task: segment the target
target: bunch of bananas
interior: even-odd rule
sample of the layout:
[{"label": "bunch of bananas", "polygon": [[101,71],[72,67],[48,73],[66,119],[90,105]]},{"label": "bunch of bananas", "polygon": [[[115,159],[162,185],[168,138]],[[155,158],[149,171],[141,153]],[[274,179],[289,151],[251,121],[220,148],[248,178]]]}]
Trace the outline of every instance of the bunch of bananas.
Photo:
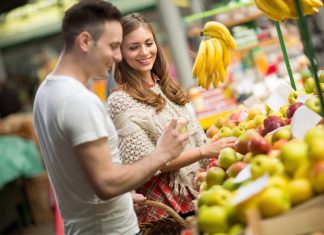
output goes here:
[{"label": "bunch of bananas", "polygon": [[220,82],[224,82],[225,80],[228,65],[230,61],[230,53],[229,49],[231,48],[236,49],[236,44],[234,39],[231,35],[228,29],[222,24],[218,22],[214,21],[208,21],[204,26],[202,32],[203,38],[200,43],[195,62],[194,63],[192,71],[193,76],[197,78],[197,84],[205,89],[209,89],[212,83],[215,88],[219,86]]},{"label": "bunch of bananas", "polygon": [[[295,4],[295,0],[255,0],[255,3],[258,8],[269,18],[275,21],[281,22],[282,21],[286,19],[294,19],[298,18],[298,15],[297,10]],[[319,10],[319,8],[323,6],[323,4],[322,0],[301,0],[301,4],[303,13],[305,15],[309,15],[317,13]]]}]

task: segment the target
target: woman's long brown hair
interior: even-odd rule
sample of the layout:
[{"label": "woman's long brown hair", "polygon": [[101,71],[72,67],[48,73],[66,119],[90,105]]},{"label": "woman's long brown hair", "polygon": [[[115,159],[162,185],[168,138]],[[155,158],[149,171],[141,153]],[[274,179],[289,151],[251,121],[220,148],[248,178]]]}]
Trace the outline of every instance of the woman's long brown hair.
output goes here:
[{"label": "woman's long brown hair", "polygon": [[[140,27],[145,27],[150,30],[152,34],[157,47],[157,55],[151,73],[156,75],[160,80],[160,86],[162,91],[166,97],[175,103],[182,106],[189,102],[188,96],[180,86],[180,85],[171,78],[169,72],[169,68],[160,47],[157,42],[156,36],[151,26],[142,15],[135,13],[122,17],[123,37]],[[119,84],[115,90],[123,90],[129,94],[132,97],[138,101],[155,107],[157,112],[161,111],[165,106],[165,99],[159,94],[154,93],[151,89],[144,84],[143,79],[139,73],[128,65],[125,60],[123,60],[116,64],[114,76],[115,80]]]}]

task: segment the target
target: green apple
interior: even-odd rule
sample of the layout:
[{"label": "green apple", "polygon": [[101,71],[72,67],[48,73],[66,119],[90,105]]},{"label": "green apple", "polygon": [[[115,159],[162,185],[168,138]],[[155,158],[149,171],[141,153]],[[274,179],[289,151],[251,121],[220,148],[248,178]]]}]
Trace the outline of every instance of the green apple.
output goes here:
[{"label": "green apple", "polygon": [[295,170],[297,169],[299,165],[304,164],[307,162],[308,158],[308,148],[307,144],[303,141],[295,139],[289,142],[284,146],[281,148],[281,152],[279,156],[279,157],[284,165],[285,169],[285,171],[289,174],[294,174]]},{"label": "green apple", "polygon": [[318,125],[308,130],[307,131],[305,134],[304,139],[304,141],[308,144],[312,141],[319,138],[324,138],[324,125]]},{"label": "green apple", "polygon": [[251,161],[251,175],[253,179],[259,178],[261,176],[267,173],[270,175],[275,171],[275,163],[273,159],[268,156],[263,154],[258,154],[260,155],[256,155]]},{"label": "green apple", "polygon": [[199,187],[199,192],[202,192],[207,190],[208,188],[207,182],[205,181],[201,183]]},{"label": "green apple", "polygon": [[259,208],[262,216],[265,217],[270,217],[278,215],[283,213],[287,211],[291,208],[291,204],[288,192],[285,190],[278,187],[267,187],[261,194],[259,200]]},{"label": "green apple", "polygon": [[314,93],[315,91],[315,81],[313,77],[310,77],[306,79],[304,86],[306,93]]},{"label": "green apple", "polygon": [[275,131],[272,136],[272,142],[273,142],[277,141],[281,139],[290,140],[292,138],[291,127],[290,125],[286,125],[286,126],[279,128],[276,130]]},{"label": "green apple", "polygon": [[203,207],[203,208],[199,210],[198,217],[198,224],[199,228],[202,232],[210,234],[217,233],[223,233],[227,231],[229,227],[228,220],[228,214],[225,208],[221,206],[211,206],[209,207]]},{"label": "green apple", "polygon": [[236,162],[236,153],[234,149],[230,147],[227,147],[222,149],[218,156],[218,162],[221,168],[225,170],[234,163]]},{"label": "green apple", "polygon": [[198,205],[198,207],[200,207],[204,205],[210,206],[214,205],[218,205],[218,200],[217,193],[209,190],[207,190],[200,193],[197,199]]},{"label": "green apple", "polygon": [[292,204],[292,205],[296,205],[301,203],[313,197],[314,194],[311,183],[310,182],[307,178],[295,178],[297,179],[292,179],[288,184],[288,192],[290,196]]},{"label": "green apple", "polygon": [[239,183],[235,183],[234,180],[234,179],[235,178],[232,177],[228,178],[224,181],[222,186],[224,187],[222,188],[229,190],[229,191],[233,191],[237,189],[239,189],[237,188],[241,185]]},{"label": "green apple", "polygon": [[219,128],[223,127],[223,125],[226,120],[224,117],[217,117],[215,121],[214,120],[214,124],[217,128],[221,129]]},{"label": "green apple", "polygon": [[222,168],[218,167],[212,167],[207,170],[206,180],[208,188],[209,188],[213,185],[221,185],[223,182],[225,178],[225,172]]},{"label": "green apple", "polygon": [[293,91],[289,94],[288,99],[289,104],[291,104],[295,103],[299,95],[300,94],[305,93],[305,91],[299,90],[297,91]]},{"label": "green apple", "polygon": [[288,178],[283,175],[274,175],[270,177],[268,186],[271,187],[278,187],[278,188],[286,190],[288,186],[288,182],[289,182]]},{"label": "green apple", "polygon": [[237,126],[232,129],[233,133],[233,136],[238,137],[243,134],[246,130],[243,126]]},{"label": "green apple", "polygon": [[238,223],[233,225],[229,228],[228,235],[239,235],[244,233],[244,226],[241,224]]},{"label": "green apple", "polygon": [[279,110],[280,112],[283,116],[284,117],[286,117],[286,113],[288,108],[289,108],[290,104],[286,103],[287,104],[282,105]]},{"label": "green apple", "polygon": [[323,193],[324,191],[324,160],[322,160],[315,162],[311,167],[309,173],[309,179],[315,192],[318,193]]},{"label": "green apple", "polygon": [[220,128],[217,133],[218,138],[221,138],[233,136],[233,132],[231,128],[226,126],[224,126]]},{"label": "green apple", "polygon": [[253,120],[254,120],[254,127],[257,127],[263,124],[264,119],[268,118],[267,117],[267,116],[263,114],[259,114],[255,116]]},{"label": "green apple", "polygon": [[313,161],[322,160],[324,160],[324,137],[320,138],[318,138],[311,141],[308,146],[309,146],[309,159]]},{"label": "green apple", "polygon": [[259,108],[255,107],[253,107],[248,110],[248,114],[246,118],[246,120],[253,120],[256,115],[261,114],[262,114],[262,112]]},{"label": "green apple", "polygon": [[315,112],[319,114],[321,114],[321,108],[320,101],[318,97],[314,97],[307,99],[305,103],[306,106]]}]

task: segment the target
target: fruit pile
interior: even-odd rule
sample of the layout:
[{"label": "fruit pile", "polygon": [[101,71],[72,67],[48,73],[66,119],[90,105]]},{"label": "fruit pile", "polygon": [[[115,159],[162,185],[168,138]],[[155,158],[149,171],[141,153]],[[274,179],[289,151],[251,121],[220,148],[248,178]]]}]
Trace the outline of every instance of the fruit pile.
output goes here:
[{"label": "fruit pile", "polygon": [[[217,158],[211,159],[206,171],[202,170],[196,175],[195,185],[200,191],[197,201],[199,229],[205,234],[240,234],[247,222],[246,213],[252,209],[257,209],[263,218],[273,217],[283,213],[296,205],[302,203],[316,195],[324,192],[324,125],[319,123],[316,127],[308,130],[303,139],[293,138],[290,123],[297,109],[304,105],[316,112],[320,112],[318,97],[312,97],[317,99],[318,106],[307,100],[304,104],[296,101],[298,96],[303,91],[295,91],[290,94],[286,104],[282,106],[278,112],[274,112],[266,105],[248,109],[240,107],[226,118],[219,118],[206,132],[210,142],[216,141],[221,138],[231,136],[237,136],[238,140],[234,148],[226,148],[221,151]],[[270,176],[265,188],[258,193],[234,206],[232,202],[240,188],[253,183],[266,174]],[[235,180],[239,173],[249,167],[250,176],[242,181]]]},{"label": "fruit pile", "polygon": [[[298,14],[296,8],[294,0],[270,0],[272,1],[266,0],[255,0],[255,3],[258,8],[269,18],[275,21],[281,22],[282,21],[286,19],[294,19],[298,18]],[[305,15],[311,15],[319,12],[319,8],[323,6],[323,2],[320,0],[301,0],[301,4],[303,13]]]},{"label": "fruit pile", "polygon": [[230,61],[230,48],[234,49],[236,48],[236,44],[234,39],[231,35],[228,29],[222,24],[218,22],[214,21],[208,21],[204,26],[201,34],[205,37],[201,40],[195,61],[193,67],[192,73],[195,78],[197,78],[197,84],[205,89],[209,89],[212,83],[215,88],[219,86],[220,82],[224,82],[225,80],[228,65]]}]

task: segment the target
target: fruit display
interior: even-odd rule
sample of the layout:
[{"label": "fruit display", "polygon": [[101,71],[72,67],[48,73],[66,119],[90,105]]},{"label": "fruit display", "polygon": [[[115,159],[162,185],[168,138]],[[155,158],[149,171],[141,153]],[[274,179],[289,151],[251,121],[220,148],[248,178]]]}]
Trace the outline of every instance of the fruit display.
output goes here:
[{"label": "fruit display", "polygon": [[[206,171],[202,170],[196,175],[196,186],[200,191],[197,201],[198,221],[199,228],[203,234],[241,234],[247,224],[247,213],[253,209],[258,211],[263,219],[272,218],[285,213],[295,207],[324,192],[324,125],[320,123],[306,132],[303,138],[295,138],[292,133],[291,122],[297,110],[304,105],[307,106],[307,99],[304,103],[298,102],[298,96],[306,91],[294,91],[287,98],[287,103],[276,112],[272,111],[267,105],[248,108],[241,106],[226,117],[221,117],[207,130],[209,142],[213,142],[228,136],[236,136],[238,140],[233,148],[224,148],[215,159],[211,159]],[[269,175],[266,186],[259,192],[238,203],[232,203],[240,190],[246,186],[252,185],[265,175]],[[246,178],[239,180],[241,171],[249,172]],[[317,112],[315,107],[309,108]],[[309,99],[319,98],[315,96]]]},{"label": "fruit display", "polygon": [[208,90],[212,83],[215,88],[225,81],[227,70],[228,65],[230,61],[230,48],[234,49],[236,48],[236,44],[234,39],[227,28],[222,24],[218,22],[214,21],[208,21],[204,26],[202,32],[203,37],[199,45],[199,47],[192,71],[193,77],[197,78],[197,84],[204,88]]},{"label": "fruit display", "polygon": [[[255,0],[255,3],[258,8],[269,18],[275,21],[281,22],[282,21],[286,19],[294,19],[298,18],[298,14],[296,8],[294,0],[289,0],[285,1],[281,0],[274,0],[270,1],[266,0]],[[316,13],[319,12],[319,8],[323,6],[323,2],[320,0],[301,0],[301,4],[303,13],[305,15],[311,15]]]}]

